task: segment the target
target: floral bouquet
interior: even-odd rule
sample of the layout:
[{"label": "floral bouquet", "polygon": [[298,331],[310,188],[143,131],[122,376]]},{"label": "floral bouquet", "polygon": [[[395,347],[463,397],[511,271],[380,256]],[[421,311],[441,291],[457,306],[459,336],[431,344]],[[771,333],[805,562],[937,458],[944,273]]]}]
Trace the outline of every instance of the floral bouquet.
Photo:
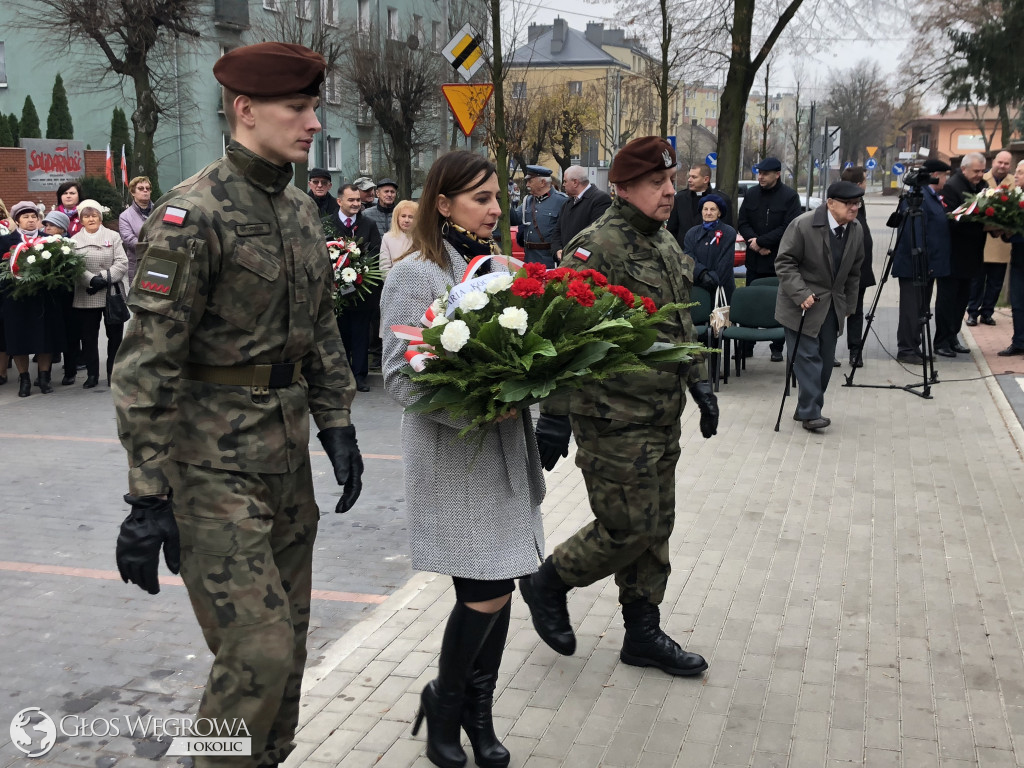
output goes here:
[{"label": "floral bouquet", "polygon": [[71,290],[85,269],[84,258],[78,253],[73,240],[57,235],[33,239],[16,245],[0,260],[0,282],[7,283],[12,297],[18,299],[34,295],[41,292],[57,289]]},{"label": "floral bouquet", "polygon": [[1024,232],[1024,191],[1019,186],[987,188],[976,195],[966,195],[964,203],[947,215],[953,220],[963,222],[979,222],[985,225],[986,229],[1014,233]]},{"label": "floral bouquet", "polygon": [[422,327],[392,326],[393,333],[409,342],[404,372],[424,394],[406,410],[417,413],[447,410],[453,417],[471,420],[459,436],[496,418],[540,401],[557,389],[578,388],[595,379],[690,362],[695,353],[709,351],[697,342],[677,345],[656,342],[657,327],[673,313],[686,310],[689,305],[669,304],[658,309],[650,298],[636,296],[624,286],[612,284],[597,270],[547,269],[541,264],[527,264],[513,274],[502,273],[473,277],[484,261],[494,259],[515,269],[522,263],[506,257],[481,256],[471,261],[462,282],[428,307],[421,321]]},{"label": "floral bouquet", "polygon": [[328,241],[327,245],[332,265],[334,289],[335,314],[340,314],[346,306],[351,306],[363,300],[371,294],[374,288],[382,282],[383,274],[379,268],[379,261],[377,257],[366,254],[363,250],[361,240],[344,239]]}]

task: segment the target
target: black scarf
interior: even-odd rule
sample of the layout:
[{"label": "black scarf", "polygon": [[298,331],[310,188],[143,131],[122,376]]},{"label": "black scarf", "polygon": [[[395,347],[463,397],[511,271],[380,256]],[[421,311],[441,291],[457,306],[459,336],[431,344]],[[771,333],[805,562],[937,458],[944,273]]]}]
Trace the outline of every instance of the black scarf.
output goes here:
[{"label": "black scarf", "polygon": [[[449,221],[443,229],[444,239],[465,259],[467,263],[477,256],[490,254],[494,253],[494,242],[492,238],[482,239],[465,229]],[[485,264],[479,271],[480,275],[489,271],[489,264]]]}]

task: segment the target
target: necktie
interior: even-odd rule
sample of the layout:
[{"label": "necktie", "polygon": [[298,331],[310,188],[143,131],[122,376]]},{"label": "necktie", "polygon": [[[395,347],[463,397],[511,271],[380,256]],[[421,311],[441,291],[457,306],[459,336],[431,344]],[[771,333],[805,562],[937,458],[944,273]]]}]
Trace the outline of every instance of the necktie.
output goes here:
[{"label": "necktie", "polygon": [[353,224],[353,220],[350,218],[346,218],[345,221],[345,227],[349,229],[351,229]]},{"label": "necktie", "polygon": [[841,240],[843,237],[844,231],[844,227],[841,225],[836,227],[834,231],[837,238]]},{"label": "necktie", "polygon": [[831,243],[831,246],[834,274],[838,272],[844,249],[843,234],[845,228],[841,225],[834,228],[833,232],[834,236]]}]

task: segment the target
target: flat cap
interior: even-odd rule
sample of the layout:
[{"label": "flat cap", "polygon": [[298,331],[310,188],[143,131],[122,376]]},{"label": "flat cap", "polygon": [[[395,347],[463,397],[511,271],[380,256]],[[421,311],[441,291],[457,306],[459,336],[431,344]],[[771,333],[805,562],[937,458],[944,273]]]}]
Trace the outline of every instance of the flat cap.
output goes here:
[{"label": "flat cap", "polygon": [[949,172],[952,170],[951,166],[947,163],[938,159],[929,159],[924,162],[921,167],[926,173]]},{"label": "flat cap", "polygon": [[376,188],[376,183],[370,178],[366,176],[360,176],[352,183],[359,191],[368,191]]},{"label": "flat cap", "polygon": [[36,204],[30,201],[20,201],[10,208],[10,217],[12,222],[16,223],[19,216],[25,213],[34,213],[39,216],[39,210]]},{"label": "flat cap", "polygon": [[325,75],[326,62],[321,55],[302,45],[278,42],[265,42],[234,49],[219,58],[212,69],[218,82],[232,91],[249,96],[267,98],[288,96],[296,93],[317,96]]},{"label": "flat cap", "polygon": [[553,171],[546,167],[539,165],[527,165],[525,169],[524,178],[537,177],[550,177],[553,175]]},{"label": "flat cap", "polygon": [[670,143],[662,137],[648,136],[631,140],[615,154],[609,171],[608,180],[613,183],[624,183],[642,176],[651,171],[671,169],[676,167],[676,153]]},{"label": "flat cap", "polygon": [[311,168],[308,173],[308,178],[313,179],[318,178],[323,179],[327,179],[328,181],[332,181],[332,176],[330,172],[323,168]]},{"label": "flat cap", "polygon": [[774,157],[767,157],[757,164],[757,168],[758,172],[767,172],[782,171],[782,166],[780,160]]},{"label": "flat cap", "polygon": [[378,188],[386,186],[391,186],[397,188],[397,183],[393,180],[389,178],[385,178],[376,183],[376,187]]},{"label": "flat cap", "polygon": [[845,201],[858,199],[864,197],[864,190],[857,184],[847,181],[838,181],[832,183],[827,189],[826,197],[828,198]]}]

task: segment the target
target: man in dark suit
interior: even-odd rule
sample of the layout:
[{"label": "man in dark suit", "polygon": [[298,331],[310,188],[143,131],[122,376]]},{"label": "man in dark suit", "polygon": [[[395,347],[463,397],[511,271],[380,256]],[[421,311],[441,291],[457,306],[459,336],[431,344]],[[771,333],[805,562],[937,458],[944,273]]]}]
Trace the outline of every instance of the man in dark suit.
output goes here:
[{"label": "man in dark suit", "polygon": [[776,305],[776,318],[785,329],[786,343],[794,360],[793,368],[799,387],[797,408],[794,417],[808,431],[823,429],[831,423],[822,413],[825,392],[831,376],[837,340],[849,315],[853,312],[857,300],[859,276],[864,254],[862,229],[857,219],[857,213],[862,204],[863,191],[857,184],[839,180],[828,187],[826,205],[797,217],[786,230],[780,243],[775,268],[780,281]]},{"label": "man in dark suit", "polygon": [[[757,165],[758,186],[747,190],[738,214],[737,230],[747,242],[746,259],[746,281],[748,285],[758,278],[776,276],[776,258],[783,235],[787,228],[801,213],[800,198],[796,191],[781,182],[781,163],[777,158],[767,157]],[[771,342],[771,361],[782,362],[782,345],[778,342]]]},{"label": "man in dark suit", "polygon": [[[983,224],[950,219],[948,223],[951,249],[950,275],[936,279],[935,330],[934,352],[945,357],[955,357],[957,353],[969,355],[969,349],[961,344],[958,337],[969,300],[972,280],[982,273],[986,235]],[[967,194],[977,194],[988,187],[983,178],[987,161],[981,153],[971,153],[964,156],[959,169],[951,175],[940,195],[948,211],[952,212],[963,203]]]},{"label": "man in dark suit", "polygon": [[686,234],[692,227],[702,224],[701,210],[703,197],[713,192],[719,195],[726,202],[726,208],[721,217],[724,223],[734,227],[734,213],[731,199],[723,192],[714,190],[711,186],[711,168],[705,164],[695,164],[689,169],[687,177],[687,188],[676,192],[675,204],[667,225],[669,232],[674,235],[681,248]]},{"label": "man in dark suit", "polygon": [[[379,287],[369,295],[351,306],[347,306],[338,318],[338,326],[356,383],[358,391],[367,393],[370,389],[366,381],[368,370],[368,356],[371,328],[376,333],[372,320],[379,303],[380,293]],[[344,238],[357,240],[361,243],[360,248],[367,254],[379,254],[382,237],[375,223],[363,214],[360,190],[353,184],[344,184],[339,190],[337,201],[339,206],[338,213],[322,219],[323,228],[328,241]]]},{"label": "man in dark suit", "polygon": [[[601,217],[611,204],[611,196],[590,184],[586,170],[580,166],[571,166],[563,173],[563,188],[569,199],[564,204],[558,220],[561,244],[568,244],[573,237]],[[557,253],[557,261],[561,259],[562,252],[560,248]]]}]

